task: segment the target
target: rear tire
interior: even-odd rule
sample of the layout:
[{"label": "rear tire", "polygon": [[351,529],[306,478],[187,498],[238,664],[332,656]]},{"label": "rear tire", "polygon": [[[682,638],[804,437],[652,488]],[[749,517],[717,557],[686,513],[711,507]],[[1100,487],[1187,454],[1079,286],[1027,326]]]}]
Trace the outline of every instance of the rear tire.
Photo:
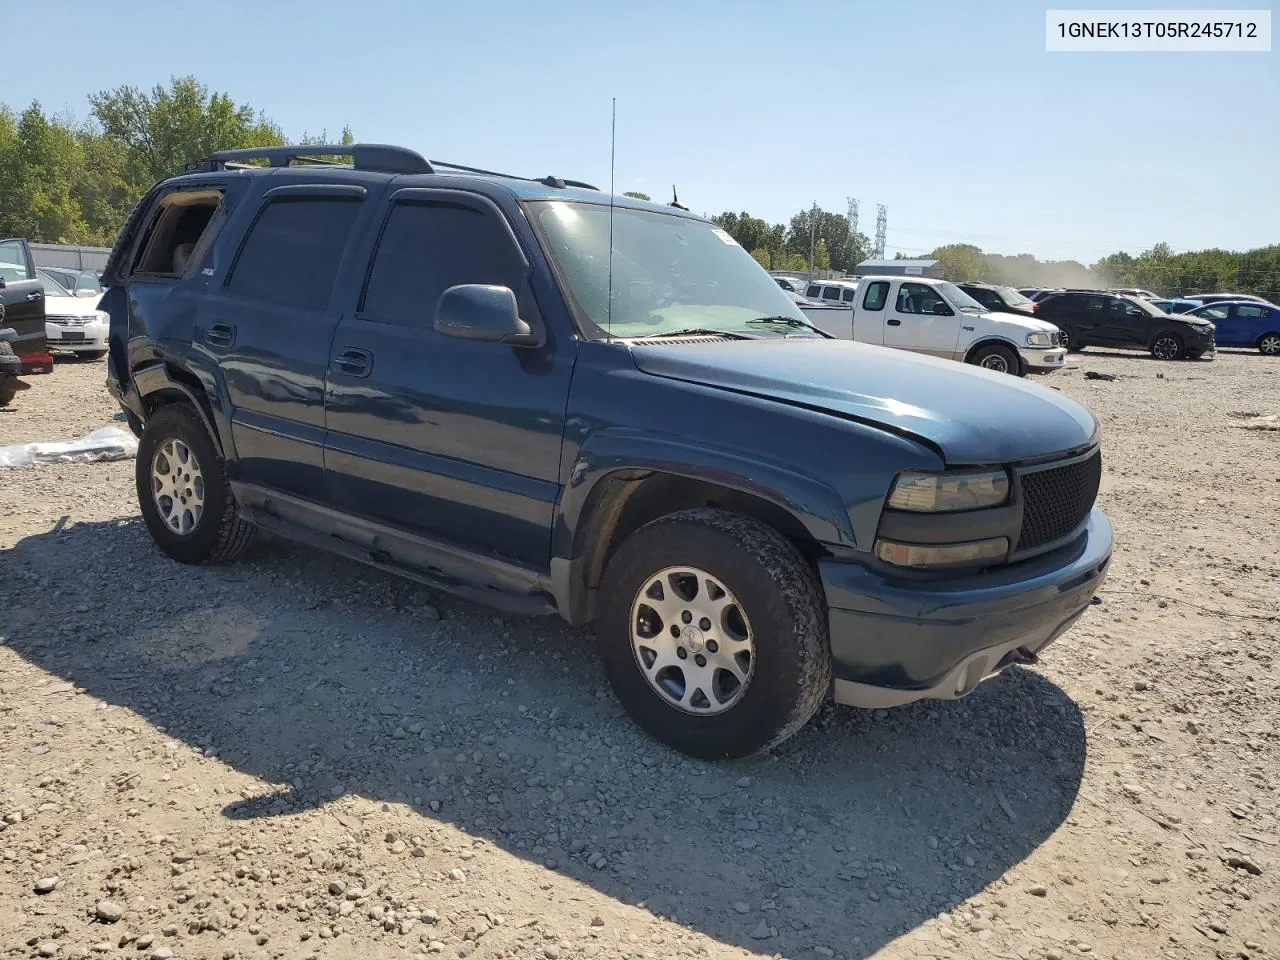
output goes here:
[{"label": "rear tire", "polygon": [[1181,339],[1173,333],[1160,334],[1151,344],[1151,353],[1156,359],[1168,361],[1175,361],[1185,358],[1185,347]]},{"label": "rear tire", "polygon": [[1280,356],[1280,332],[1269,332],[1262,335],[1259,339],[1257,345],[1260,353],[1269,356]]},{"label": "rear tire", "polygon": [[997,372],[1011,374],[1017,376],[1022,375],[1020,359],[1014,350],[1001,344],[988,344],[978,348],[969,358],[968,362],[974,365]]},{"label": "rear tire", "polygon": [[654,738],[686,754],[703,759],[738,758],[765,750],[795,734],[820,706],[830,684],[828,624],[825,598],[814,571],[793,545],[768,526],[748,517],[708,507],[678,512],[649,523],[628,537],[608,563],[601,589],[597,628],[604,671],[620,702],[636,722]]},{"label": "rear tire", "polygon": [[140,439],[135,472],[140,511],[155,542],[169,557],[187,564],[217,563],[233,560],[242,552],[252,538],[253,527],[240,519],[222,460],[198,415],[186,404],[172,404],[161,407],[148,419]]},{"label": "rear tire", "polygon": [[1071,331],[1064,327],[1059,329],[1061,330],[1063,344],[1069,352],[1082,352],[1085,348],[1079,341],[1079,334],[1075,331]]},{"label": "rear tire", "polygon": [[18,378],[14,376],[5,374],[0,376],[0,407],[6,407],[12,402],[20,388]]}]

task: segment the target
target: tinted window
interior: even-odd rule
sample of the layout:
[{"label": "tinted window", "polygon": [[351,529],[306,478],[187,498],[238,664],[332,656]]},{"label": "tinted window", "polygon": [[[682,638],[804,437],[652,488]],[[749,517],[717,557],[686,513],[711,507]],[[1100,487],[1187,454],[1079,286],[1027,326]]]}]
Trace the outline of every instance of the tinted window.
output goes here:
[{"label": "tinted window", "polygon": [[818,285],[812,284],[807,287],[806,296],[815,299],[820,298],[822,293],[822,288]]},{"label": "tinted window", "polygon": [[444,201],[425,203],[399,203],[394,206],[384,228],[369,275],[362,310],[368,319],[431,325],[436,304],[444,290],[459,283],[495,284],[511,288],[519,296],[522,316],[529,317],[529,301],[523,290],[526,267],[505,226],[492,214],[467,205]]},{"label": "tinted window", "polygon": [[863,308],[872,311],[878,311],[884,308],[890,284],[886,281],[876,281],[868,285],[863,302]]},{"label": "tinted window", "polygon": [[845,288],[842,292],[842,300],[845,302],[853,302],[856,294],[856,290],[852,288]]},{"label": "tinted window", "polygon": [[1256,319],[1266,315],[1266,311],[1261,307],[1240,305],[1235,308],[1236,315],[1243,318]]},{"label": "tinted window", "polygon": [[1224,320],[1228,315],[1228,308],[1217,306],[1203,308],[1193,312],[1196,316],[1214,320]]},{"label": "tinted window", "polygon": [[824,288],[823,295],[823,299],[839,300],[841,291],[839,287],[828,286]]},{"label": "tinted window", "polygon": [[1110,306],[1110,312],[1115,316],[1120,317],[1141,318],[1149,315],[1146,311],[1142,309],[1135,303],[1122,300],[1113,300]]},{"label": "tinted window", "polygon": [[985,288],[971,287],[960,287],[964,292],[984,306],[990,308],[998,308],[1004,305],[994,291]]},{"label": "tinted window", "polygon": [[328,306],[337,270],[360,206],[356,200],[308,199],[274,200],[263,209],[242,246],[228,283],[231,292],[266,302],[321,311]]}]

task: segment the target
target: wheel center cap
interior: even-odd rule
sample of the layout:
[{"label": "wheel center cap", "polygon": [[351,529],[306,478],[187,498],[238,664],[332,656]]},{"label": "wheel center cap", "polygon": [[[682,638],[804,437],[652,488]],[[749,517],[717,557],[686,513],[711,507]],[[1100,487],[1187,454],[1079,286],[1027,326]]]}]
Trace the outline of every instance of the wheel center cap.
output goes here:
[{"label": "wheel center cap", "polygon": [[705,638],[703,632],[695,626],[690,625],[684,627],[681,634],[682,642],[691,653],[698,653],[702,652],[705,646]]}]

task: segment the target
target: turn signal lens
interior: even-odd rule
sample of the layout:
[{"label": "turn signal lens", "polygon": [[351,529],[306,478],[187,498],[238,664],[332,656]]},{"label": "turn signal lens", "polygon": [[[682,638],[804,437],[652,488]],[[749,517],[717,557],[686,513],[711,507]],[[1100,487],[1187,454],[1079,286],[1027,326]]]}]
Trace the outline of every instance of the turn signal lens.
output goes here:
[{"label": "turn signal lens", "polygon": [[917,512],[951,512],[986,508],[1003,504],[1009,496],[1009,479],[1005,470],[976,473],[932,474],[908,472],[898,475],[886,504],[889,508]]},{"label": "turn signal lens", "polygon": [[932,569],[975,564],[985,560],[1000,560],[1008,553],[1009,539],[1001,537],[962,543],[933,545],[909,544],[882,539],[875,541],[875,554],[882,561],[896,566],[920,569]]}]

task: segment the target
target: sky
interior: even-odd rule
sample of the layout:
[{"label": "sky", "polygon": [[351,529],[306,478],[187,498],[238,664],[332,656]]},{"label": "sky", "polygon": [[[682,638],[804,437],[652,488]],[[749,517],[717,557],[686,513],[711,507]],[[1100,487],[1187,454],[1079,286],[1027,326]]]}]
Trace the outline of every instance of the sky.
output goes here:
[{"label": "sky", "polygon": [[[860,231],[874,234],[877,203],[887,207],[887,254],[919,255],[942,243],[971,242],[990,252],[1092,262],[1117,249],[1137,253],[1163,240],[1176,249],[1244,249],[1280,242],[1280,43],[1269,53],[1046,53],[1044,6],[1017,0],[916,0],[912,3],[730,0],[650,0],[613,6],[581,0],[422,2],[388,0],[280,2],[225,0],[206,5],[119,0],[111,16],[100,0],[59,0],[57,21],[41,17],[43,41],[6,45],[0,100],[18,110],[38,99],[47,111],[89,115],[88,94],[125,85],[148,88],[185,74],[268,115],[293,137],[351,127],[358,141],[402,144],[433,158],[525,175],[553,174],[609,187],[611,100],[617,98],[615,186],[669,201],[674,183],[682,203],[700,214],[742,210],[776,223],[813,204],[843,213],[849,196],[860,200]],[[12,29],[34,13],[18,0],[0,0],[23,11],[5,18]],[[1198,1],[1201,9],[1244,7]]]}]

